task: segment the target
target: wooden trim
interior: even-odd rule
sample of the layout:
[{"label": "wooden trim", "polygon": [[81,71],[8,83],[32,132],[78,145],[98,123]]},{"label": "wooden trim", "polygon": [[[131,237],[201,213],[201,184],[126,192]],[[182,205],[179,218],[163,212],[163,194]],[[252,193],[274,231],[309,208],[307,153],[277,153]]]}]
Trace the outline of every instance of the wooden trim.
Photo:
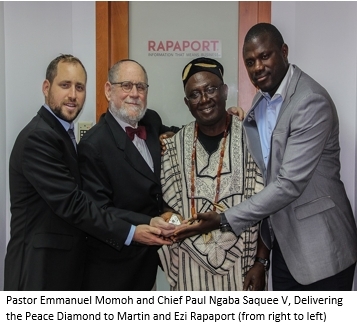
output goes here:
[{"label": "wooden trim", "polygon": [[269,1],[261,1],[259,2],[258,3],[258,22],[264,22],[271,23],[271,2]]},{"label": "wooden trim", "polygon": [[106,112],[107,108],[107,101],[104,92],[104,85],[107,80],[107,74],[110,67],[118,61],[122,59],[128,58],[129,52],[129,1],[119,1],[97,1],[96,4],[96,120],[98,121],[102,113]]},{"label": "wooden trim", "polygon": [[107,79],[107,73],[109,65],[110,66],[108,53],[109,49],[109,27],[107,23],[105,23],[109,21],[109,15],[108,2],[104,1],[99,1],[101,2],[96,2],[96,121],[98,121],[100,116],[105,109],[107,105],[107,101],[104,92],[104,85]]},{"label": "wooden trim", "polygon": [[242,107],[245,111],[249,110],[256,91],[255,87],[251,83],[246,71],[242,55],[242,51],[245,35],[252,26],[260,22],[271,22],[271,1],[239,1],[238,38],[238,106]]}]

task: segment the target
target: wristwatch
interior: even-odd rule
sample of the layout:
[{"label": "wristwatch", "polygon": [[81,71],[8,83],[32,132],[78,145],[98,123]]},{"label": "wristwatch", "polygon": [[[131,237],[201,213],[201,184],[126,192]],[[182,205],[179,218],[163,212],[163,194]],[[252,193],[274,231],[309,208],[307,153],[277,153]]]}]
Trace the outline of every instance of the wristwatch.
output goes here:
[{"label": "wristwatch", "polygon": [[219,228],[221,232],[225,232],[232,231],[232,229],[225,216],[224,213],[219,214],[220,216],[220,224]]},{"label": "wristwatch", "polygon": [[232,231],[232,229],[229,223],[225,223],[227,224],[220,224],[220,230],[221,232],[225,232]]},{"label": "wristwatch", "polygon": [[270,267],[270,263],[269,259],[265,259],[260,257],[256,257],[255,260],[255,262],[259,262],[259,263],[263,264],[265,271],[268,271]]}]

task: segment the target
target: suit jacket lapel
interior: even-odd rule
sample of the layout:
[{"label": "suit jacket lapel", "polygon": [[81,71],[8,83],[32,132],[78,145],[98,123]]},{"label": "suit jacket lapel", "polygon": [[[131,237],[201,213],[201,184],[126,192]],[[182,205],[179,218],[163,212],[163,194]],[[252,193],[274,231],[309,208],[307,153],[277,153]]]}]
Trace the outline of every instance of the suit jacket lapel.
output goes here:
[{"label": "suit jacket lapel", "polygon": [[[124,152],[124,157],[134,169],[145,177],[151,180],[156,183],[160,184],[160,181],[152,171],[138,150],[122,128],[108,110],[104,117],[110,129],[115,142],[118,149]],[[154,160],[155,159],[148,143],[148,146]],[[149,138],[149,132],[147,132]]]},{"label": "suit jacket lapel", "polygon": [[55,132],[59,134],[59,136],[63,139],[67,146],[74,159],[77,161],[77,154],[72,142],[72,141],[69,135],[62,125],[57,119],[57,118],[52,115],[46,108],[42,106],[38,112],[38,113],[41,117]]},{"label": "suit jacket lapel", "polygon": [[247,147],[254,160],[262,172],[264,181],[266,180],[266,168],[264,163],[259,135],[254,115],[254,110],[257,105],[262,98],[262,95],[257,94],[253,100],[252,107],[248,113],[243,123],[245,133],[246,137],[246,141]]},{"label": "suit jacket lapel", "polygon": [[78,184],[81,184],[80,174],[78,164],[78,160],[76,151],[74,147],[71,139],[69,135],[57,118],[52,115],[46,108],[42,106],[38,112],[39,116],[48,124],[50,128],[54,130],[63,141],[67,150],[70,152],[68,153],[64,153],[64,158],[68,163],[68,167],[73,176],[76,180]]},{"label": "suit jacket lapel", "polygon": [[152,129],[152,124],[140,123],[138,124],[141,125],[145,126],[147,132],[147,136],[146,143],[152,157],[154,165],[154,173],[157,180],[160,180],[161,166],[161,155],[158,136],[157,135]]},{"label": "suit jacket lapel", "polygon": [[299,80],[302,72],[298,67],[294,65],[295,69],[289,85],[288,88],[286,96],[282,105],[278,116],[276,125],[277,125],[281,117],[281,116],[290,103],[291,99],[291,98],[294,94]]}]

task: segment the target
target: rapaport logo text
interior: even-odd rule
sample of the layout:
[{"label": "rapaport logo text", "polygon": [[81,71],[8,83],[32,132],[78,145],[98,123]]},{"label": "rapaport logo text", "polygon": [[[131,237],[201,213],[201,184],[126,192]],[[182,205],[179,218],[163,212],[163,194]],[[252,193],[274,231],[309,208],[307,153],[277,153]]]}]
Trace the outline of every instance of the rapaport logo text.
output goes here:
[{"label": "rapaport logo text", "polygon": [[148,46],[148,56],[184,57],[197,57],[201,56],[210,57],[220,58],[222,55],[222,46],[220,40],[149,40],[147,44]]}]

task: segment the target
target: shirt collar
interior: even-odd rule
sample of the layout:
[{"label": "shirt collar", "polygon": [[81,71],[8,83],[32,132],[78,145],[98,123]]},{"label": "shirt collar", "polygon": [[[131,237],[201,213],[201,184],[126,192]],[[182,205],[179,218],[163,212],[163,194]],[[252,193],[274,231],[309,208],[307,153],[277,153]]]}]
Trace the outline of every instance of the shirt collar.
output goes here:
[{"label": "shirt collar", "polygon": [[282,99],[282,101],[284,101],[287,93],[288,87],[290,83],[295,67],[293,65],[289,64],[289,67],[287,72],[284,78],[280,84],[277,90],[273,96],[272,99],[268,92],[262,92],[260,89],[260,93],[268,100],[266,101],[272,101],[279,97],[283,98]]},{"label": "shirt collar", "polygon": [[47,104],[42,105],[58,120],[67,132],[69,131],[67,130],[71,128],[74,129],[74,123],[72,122],[70,123],[60,118],[56,115],[54,113]]}]

